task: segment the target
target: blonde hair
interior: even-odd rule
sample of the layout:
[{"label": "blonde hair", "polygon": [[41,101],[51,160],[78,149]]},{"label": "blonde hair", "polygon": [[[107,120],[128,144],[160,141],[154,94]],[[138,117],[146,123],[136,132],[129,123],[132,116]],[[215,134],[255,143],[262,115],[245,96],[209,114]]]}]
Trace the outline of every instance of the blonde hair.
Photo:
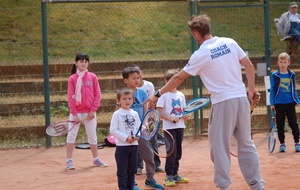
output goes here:
[{"label": "blonde hair", "polygon": [[290,61],[290,57],[288,53],[284,52],[282,54],[281,52],[278,56],[278,60],[283,59],[288,59],[286,60]]},{"label": "blonde hair", "polygon": [[164,78],[166,81],[169,81],[172,77],[178,73],[179,73],[180,70],[178,69],[169,69],[171,70],[167,70],[165,73]]}]

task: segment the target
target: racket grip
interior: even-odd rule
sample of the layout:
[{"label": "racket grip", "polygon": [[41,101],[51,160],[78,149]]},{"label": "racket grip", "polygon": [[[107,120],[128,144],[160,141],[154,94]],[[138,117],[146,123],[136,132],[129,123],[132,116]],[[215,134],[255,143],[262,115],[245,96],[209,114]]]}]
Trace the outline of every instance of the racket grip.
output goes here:
[{"label": "racket grip", "polygon": [[133,130],[131,130],[131,135],[132,137],[130,138],[134,139],[133,132]]},{"label": "racket grip", "polygon": [[[180,120],[182,117],[182,115],[180,115],[179,118]],[[173,121],[173,123],[176,123],[176,121]]]}]

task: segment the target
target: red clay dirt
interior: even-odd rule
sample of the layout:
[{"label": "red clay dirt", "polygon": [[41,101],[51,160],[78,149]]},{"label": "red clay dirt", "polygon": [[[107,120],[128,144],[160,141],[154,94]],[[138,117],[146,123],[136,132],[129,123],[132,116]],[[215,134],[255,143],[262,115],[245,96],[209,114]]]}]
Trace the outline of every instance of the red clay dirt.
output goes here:
[{"label": "red clay dirt", "polygon": [[[103,149],[99,149],[100,157],[110,166],[106,168],[92,167],[92,158],[90,150],[75,149],[73,159],[77,170],[67,171],[65,167],[66,156],[65,147],[57,147],[55,148],[39,148],[0,150],[0,189],[3,190],[102,190],[111,189],[117,190],[116,165],[115,166],[114,152],[115,148],[111,147],[106,147]],[[253,137],[259,153],[262,169],[262,176],[266,183],[266,190],[300,190],[300,171],[300,153],[295,153],[292,136],[290,133],[286,133],[287,153],[278,153],[278,144],[274,153],[269,153],[267,147],[267,133],[256,133]],[[202,137],[199,139],[185,139],[183,145],[183,157],[180,163],[180,169],[179,174],[190,179],[190,182],[186,184],[177,184],[176,187],[165,187],[166,190],[212,190],[216,189],[213,183],[213,164],[210,159],[209,152],[209,143],[207,137]],[[232,157],[231,177],[233,182],[231,186],[232,190],[250,190],[249,186],[245,182],[239,169],[236,157]],[[143,175],[136,176],[136,180],[142,190],[147,189],[143,185],[145,178],[145,170],[143,170]],[[159,184],[163,184],[165,173],[156,173],[155,178]]]}]

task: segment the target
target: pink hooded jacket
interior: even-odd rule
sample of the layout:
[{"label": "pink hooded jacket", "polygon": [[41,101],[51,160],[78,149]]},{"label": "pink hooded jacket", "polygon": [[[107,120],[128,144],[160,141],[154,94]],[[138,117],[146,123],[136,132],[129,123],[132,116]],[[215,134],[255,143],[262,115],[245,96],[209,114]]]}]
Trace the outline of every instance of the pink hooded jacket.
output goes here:
[{"label": "pink hooded jacket", "polygon": [[100,105],[100,103],[102,98],[101,93],[101,91],[97,76],[93,73],[87,71],[82,79],[82,81],[83,87],[82,85],[81,92],[82,96],[81,105],[77,106],[76,105],[76,101],[73,97],[75,94],[75,92],[77,80],[79,76],[80,75],[76,74],[71,75],[68,81],[68,104],[70,108],[70,113],[75,116],[78,113],[88,113],[91,111],[95,111],[95,113]]}]

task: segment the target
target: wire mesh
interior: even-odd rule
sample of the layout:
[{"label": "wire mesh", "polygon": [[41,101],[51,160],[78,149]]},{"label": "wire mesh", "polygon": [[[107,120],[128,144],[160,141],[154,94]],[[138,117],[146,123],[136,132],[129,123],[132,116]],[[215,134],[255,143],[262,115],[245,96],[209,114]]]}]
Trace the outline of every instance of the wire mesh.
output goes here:
[{"label": "wire mesh", "polygon": [[[97,112],[98,128],[97,127],[100,142],[108,133],[108,128],[112,113],[115,108],[115,90],[124,86],[121,74],[122,69],[132,64],[139,64],[145,72],[144,79],[152,82],[157,89],[164,85],[163,74],[167,69],[184,67],[191,53],[191,37],[187,24],[190,17],[190,2],[174,2],[163,1],[155,2],[57,3],[47,4],[49,68],[51,111],[51,123],[68,118],[69,112],[67,101],[67,82],[76,52],[85,52],[89,54],[91,63],[89,69],[98,76],[103,96],[100,108]],[[41,12],[40,1],[33,1],[18,1],[14,3],[0,2],[0,58],[0,148],[24,146],[45,146],[45,118],[43,69]],[[250,57],[254,64],[264,62],[263,57],[265,53],[264,24],[263,19],[264,11],[263,7],[225,7],[213,8],[208,6],[233,5],[256,5],[262,2],[241,3],[237,2],[207,3],[196,2],[200,7],[200,14],[206,14],[211,18],[213,35],[234,38],[244,50],[248,52]],[[272,53],[272,70],[276,69],[276,56],[285,50],[287,44],[281,41],[274,23],[274,18],[279,18],[281,14],[287,10],[289,2],[270,2],[270,33]],[[253,115],[262,123],[256,127],[265,128],[265,118],[266,113],[265,98],[265,88],[263,82],[263,77],[256,77],[257,87],[262,95],[262,100]],[[178,89],[184,92],[188,101],[192,99],[192,79],[188,78]],[[63,145],[66,137],[56,137],[52,139],[53,145]],[[87,141],[83,126],[77,139],[78,143]],[[292,69],[297,69],[298,56],[292,56]],[[192,127],[186,129],[187,133],[194,133],[193,121],[189,121],[187,125]],[[207,121],[210,105],[204,109],[205,124]],[[203,87],[203,96],[209,96],[208,91]],[[202,131],[207,132],[207,123],[203,129]]]}]

